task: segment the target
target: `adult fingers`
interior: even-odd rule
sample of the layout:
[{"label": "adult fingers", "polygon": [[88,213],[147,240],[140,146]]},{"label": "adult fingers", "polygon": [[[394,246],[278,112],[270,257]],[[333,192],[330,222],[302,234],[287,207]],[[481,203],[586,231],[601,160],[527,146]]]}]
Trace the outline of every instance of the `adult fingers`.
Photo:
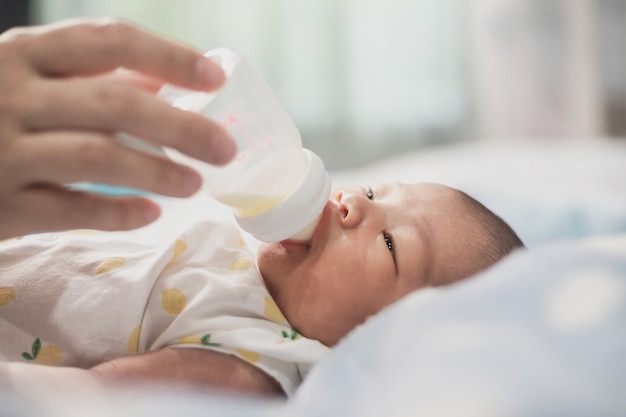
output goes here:
[{"label": "adult fingers", "polygon": [[111,19],[81,19],[68,21],[30,29],[21,29],[20,35],[21,48],[30,64],[42,74],[56,76],[90,75],[108,72],[119,67],[125,67],[175,84],[194,89],[212,90],[220,86],[224,80],[224,73],[217,64],[191,48],[148,32],[125,22]]},{"label": "adult fingers", "polygon": [[[65,80],[52,80],[40,81],[32,85],[32,94],[25,94],[22,105],[26,108],[22,113],[25,128],[31,130],[58,129],[102,130],[110,132],[125,132],[158,144],[178,149],[184,153],[212,164],[224,164],[231,160],[236,151],[236,145],[224,129],[214,122],[201,115],[178,109],[138,88],[132,88],[126,82],[114,81],[109,78],[96,77]],[[26,99],[36,95],[37,99]]]},{"label": "adult fingers", "polygon": [[202,180],[198,173],[188,167],[176,164],[167,159],[134,150],[120,144],[110,136],[101,133],[55,131],[24,136],[3,164],[17,183],[22,185],[48,183],[63,184],[82,181],[100,182],[115,185],[122,185],[141,189],[164,195],[176,197],[188,197],[200,188]]},{"label": "adult fingers", "polygon": [[10,201],[6,201],[0,205],[0,214],[3,220],[0,226],[0,238],[13,237],[35,232],[44,232],[83,228],[88,229],[111,230],[129,230],[146,225],[157,219],[161,213],[157,204],[149,199],[137,197],[109,197],[77,191],[72,191],[59,187],[46,185],[27,188],[20,191]]}]

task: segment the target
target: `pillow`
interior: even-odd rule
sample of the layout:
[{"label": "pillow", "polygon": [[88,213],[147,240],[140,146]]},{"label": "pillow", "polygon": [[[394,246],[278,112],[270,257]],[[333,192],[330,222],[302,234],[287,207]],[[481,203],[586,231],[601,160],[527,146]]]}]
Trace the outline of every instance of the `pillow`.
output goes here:
[{"label": "pillow", "polygon": [[480,201],[510,224],[528,246],[558,240],[626,231],[626,140],[598,140],[584,141],[533,140],[494,142],[471,142],[414,151],[372,163],[360,168],[333,171],[331,175],[335,186],[349,184],[374,184],[380,182],[437,182],[460,189]]},{"label": "pillow", "polygon": [[328,415],[521,416],[565,415],[569,416],[626,415],[626,331],[626,234],[616,236],[557,243],[528,251],[520,250],[474,278],[442,289],[415,292],[372,318],[340,342],[331,355],[317,365],[288,405],[292,415],[307,416]]}]

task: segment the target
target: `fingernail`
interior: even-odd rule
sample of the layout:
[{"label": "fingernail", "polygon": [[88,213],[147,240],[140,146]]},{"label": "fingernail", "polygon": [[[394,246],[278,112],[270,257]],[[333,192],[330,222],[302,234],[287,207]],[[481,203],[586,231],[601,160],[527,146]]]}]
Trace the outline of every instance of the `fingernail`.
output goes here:
[{"label": "fingernail", "polygon": [[215,89],[221,86],[225,80],[225,76],[224,72],[220,66],[209,58],[203,57],[198,61],[197,68],[198,82],[201,87],[209,89]]},{"label": "fingernail", "polygon": [[145,205],[144,207],[143,214],[143,219],[146,224],[154,221],[159,218],[159,217],[161,213],[160,209],[158,205],[152,201],[150,203]]},{"label": "fingernail", "polygon": [[191,195],[198,191],[202,184],[202,178],[194,169],[187,167],[183,167],[183,190],[186,195]]},{"label": "fingernail", "polygon": [[237,151],[237,147],[233,139],[227,134],[218,133],[213,138],[211,146],[210,154],[208,157],[209,162],[218,165],[223,165],[231,161],[234,157]]}]

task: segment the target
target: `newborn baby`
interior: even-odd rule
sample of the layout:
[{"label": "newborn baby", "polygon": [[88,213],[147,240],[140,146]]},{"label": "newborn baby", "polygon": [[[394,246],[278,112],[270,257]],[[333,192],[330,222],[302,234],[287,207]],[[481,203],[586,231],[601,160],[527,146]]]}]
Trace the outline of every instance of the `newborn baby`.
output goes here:
[{"label": "newborn baby", "polygon": [[[438,184],[384,184],[369,188],[347,188],[335,192],[326,205],[319,224],[310,242],[287,241],[260,244],[255,262],[233,222],[202,221],[176,233],[145,237],[141,231],[125,232],[74,231],[55,235],[32,235],[0,243],[0,359],[0,381],[2,377],[17,391],[36,382],[41,386],[62,381],[83,385],[138,381],[181,383],[240,392],[291,395],[307,373],[339,340],[372,315],[415,290],[454,283],[487,268],[523,243],[504,221],[463,192]],[[37,362],[58,367],[41,367]]]}]

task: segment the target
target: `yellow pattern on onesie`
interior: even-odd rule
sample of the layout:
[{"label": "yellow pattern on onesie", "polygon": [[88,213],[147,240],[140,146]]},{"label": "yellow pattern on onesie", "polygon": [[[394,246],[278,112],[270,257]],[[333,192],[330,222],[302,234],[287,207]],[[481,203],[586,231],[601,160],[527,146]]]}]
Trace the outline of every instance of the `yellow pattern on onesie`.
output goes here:
[{"label": "yellow pattern on onesie", "polygon": [[16,294],[13,288],[9,287],[0,287],[0,307],[1,307],[5,306],[16,300]]},{"label": "yellow pattern on onesie", "polygon": [[0,357],[46,364],[87,368],[112,359],[170,347],[211,349],[234,355],[262,369],[277,380],[288,395],[292,394],[308,370],[330,350],[318,342],[303,337],[293,330],[267,291],[254,262],[254,256],[244,244],[235,223],[224,224],[206,220],[183,223],[176,226],[146,228],[133,232],[71,232],[52,235],[32,235],[4,242],[0,247],[0,261],[8,274],[0,274],[0,333],[4,339],[0,349]]}]

